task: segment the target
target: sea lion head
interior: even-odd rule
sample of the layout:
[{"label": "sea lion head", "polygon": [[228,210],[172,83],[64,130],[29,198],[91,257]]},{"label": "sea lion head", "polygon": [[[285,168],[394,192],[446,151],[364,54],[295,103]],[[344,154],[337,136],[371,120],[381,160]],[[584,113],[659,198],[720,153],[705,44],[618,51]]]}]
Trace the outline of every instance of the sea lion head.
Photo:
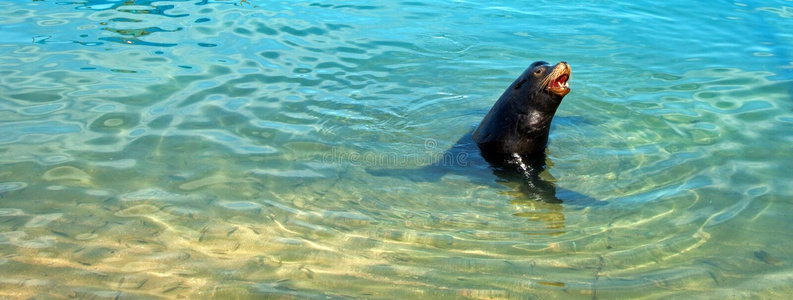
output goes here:
[{"label": "sea lion head", "polygon": [[513,85],[513,89],[518,90],[528,88],[534,93],[527,93],[535,98],[546,96],[552,100],[559,101],[570,92],[569,83],[571,76],[571,69],[568,63],[563,61],[555,65],[551,65],[544,61],[538,61],[531,64]]}]

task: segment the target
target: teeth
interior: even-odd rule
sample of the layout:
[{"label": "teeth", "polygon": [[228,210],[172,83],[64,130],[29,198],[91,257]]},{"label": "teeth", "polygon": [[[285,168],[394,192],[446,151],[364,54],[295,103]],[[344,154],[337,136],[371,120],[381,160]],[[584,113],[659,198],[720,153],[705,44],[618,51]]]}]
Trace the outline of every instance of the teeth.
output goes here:
[{"label": "teeth", "polygon": [[549,88],[569,88],[569,81],[562,82],[558,80],[554,80],[548,87]]}]

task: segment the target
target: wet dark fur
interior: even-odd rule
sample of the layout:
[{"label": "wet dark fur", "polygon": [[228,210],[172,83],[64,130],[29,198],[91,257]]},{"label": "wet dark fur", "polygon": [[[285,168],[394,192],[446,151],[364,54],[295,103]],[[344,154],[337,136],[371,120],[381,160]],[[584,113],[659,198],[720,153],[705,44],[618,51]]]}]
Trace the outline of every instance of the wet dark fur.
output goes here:
[{"label": "wet dark fur", "polygon": [[543,61],[539,61],[532,64],[510,85],[493,106],[473,134],[474,140],[481,150],[484,157],[491,159],[499,159],[503,156],[510,158],[514,154],[525,156],[535,155],[543,152],[548,142],[551,121],[564,96],[557,95],[546,90],[547,79],[554,67]]}]

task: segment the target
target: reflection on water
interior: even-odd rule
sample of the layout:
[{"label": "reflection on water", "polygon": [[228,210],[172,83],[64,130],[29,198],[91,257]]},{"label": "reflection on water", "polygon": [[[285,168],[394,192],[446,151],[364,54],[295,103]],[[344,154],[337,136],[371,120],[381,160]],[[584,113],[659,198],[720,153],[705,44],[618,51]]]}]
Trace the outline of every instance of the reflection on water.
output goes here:
[{"label": "reflection on water", "polygon": [[[598,206],[604,203],[570,191],[557,193],[553,176],[546,172],[546,155],[503,157],[483,157],[471,133],[467,133],[442,154],[432,156],[432,150],[437,147],[437,140],[429,139],[424,142],[426,154],[414,153],[412,158],[408,153],[339,153],[334,149],[322,157],[324,163],[333,163],[343,161],[348,161],[358,166],[364,165],[368,174],[375,176],[407,179],[414,182],[439,182],[446,176],[462,176],[471,181],[486,185],[494,180],[488,175],[496,175],[495,181],[510,191],[500,192],[513,198],[510,203],[522,209],[512,215],[525,217],[532,221],[544,221],[547,228],[560,229],[564,228],[564,217],[561,204],[592,206]],[[419,168],[399,168],[411,162],[425,167]],[[384,168],[374,168],[368,166],[388,166]],[[562,196],[565,200],[560,199],[557,195]]]},{"label": "reflection on water", "polygon": [[[6,12],[0,19],[0,210],[0,293],[1,297],[200,298],[263,297],[332,298],[515,298],[736,297],[781,298],[790,294],[791,152],[793,42],[786,32],[790,9],[777,3],[727,3],[700,7],[688,2],[669,2],[662,10],[638,1],[611,6],[583,4],[535,3],[530,10],[510,4],[494,6],[489,2],[272,3],[227,1],[0,2]],[[498,96],[532,60],[569,61],[578,71],[554,120],[547,157],[534,163],[529,178],[489,166],[474,148],[459,148],[457,141],[476,126]],[[453,151],[466,154],[473,164],[444,166],[432,162]],[[404,170],[381,177],[378,170]]]}]

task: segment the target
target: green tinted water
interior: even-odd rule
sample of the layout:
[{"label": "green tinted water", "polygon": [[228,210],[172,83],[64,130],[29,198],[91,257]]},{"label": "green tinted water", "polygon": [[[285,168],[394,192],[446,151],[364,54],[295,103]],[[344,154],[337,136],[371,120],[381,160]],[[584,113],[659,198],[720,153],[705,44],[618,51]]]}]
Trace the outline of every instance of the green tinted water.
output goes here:
[{"label": "green tinted water", "polygon": [[[182,1],[75,2],[3,1],[0,31],[0,293],[3,297],[160,298],[252,297],[341,298],[571,298],[684,297],[785,298],[793,292],[792,216],[793,41],[790,2],[746,3],[622,3],[552,2],[527,5],[483,2],[375,2],[353,3]],[[534,60],[568,61],[572,67],[571,91],[555,117],[544,178],[587,199],[556,204],[527,200],[515,182],[504,182],[485,167],[462,168],[433,182],[370,175],[366,168],[395,167],[420,170],[475,127],[506,87]]]}]

